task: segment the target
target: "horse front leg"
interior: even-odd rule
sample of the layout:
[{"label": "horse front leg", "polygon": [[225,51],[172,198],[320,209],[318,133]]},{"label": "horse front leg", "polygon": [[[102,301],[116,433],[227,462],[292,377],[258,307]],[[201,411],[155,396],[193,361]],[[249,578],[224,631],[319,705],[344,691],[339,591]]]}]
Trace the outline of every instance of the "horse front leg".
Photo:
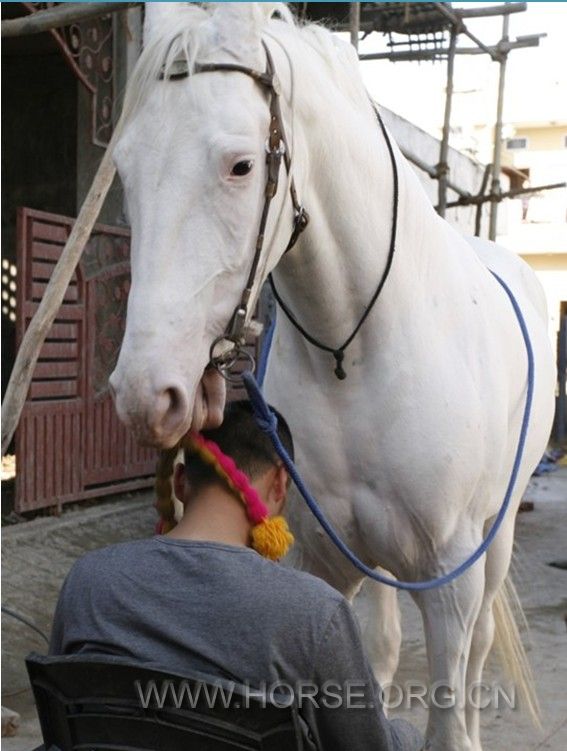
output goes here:
[{"label": "horse front leg", "polygon": [[[398,666],[402,636],[401,621],[397,590],[370,580],[366,579],[353,604],[359,621],[365,650],[374,671],[378,683],[382,686],[387,686],[392,682]],[[383,575],[391,575],[383,569],[378,569]]]},{"label": "horse front leg", "polygon": [[[430,680],[429,711],[426,748],[436,751],[473,751],[473,746],[468,733],[466,719],[467,689],[467,668],[474,626],[478,618],[484,591],[484,560],[480,559],[455,581],[441,587],[413,593],[414,598],[421,611],[424,625]],[[429,576],[438,576],[453,569],[472,552],[475,548],[458,546],[458,550],[453,550],[451,555],[439,556],[439,565],[429,571]]]}]

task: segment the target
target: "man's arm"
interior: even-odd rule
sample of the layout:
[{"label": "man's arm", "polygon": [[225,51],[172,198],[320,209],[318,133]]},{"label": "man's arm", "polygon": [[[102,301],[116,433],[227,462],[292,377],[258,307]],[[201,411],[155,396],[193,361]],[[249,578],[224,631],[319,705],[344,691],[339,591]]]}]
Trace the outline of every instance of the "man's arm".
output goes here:
[{"label": "man's arm", "polygon": [[327,626],[315,657],[313,683],[317,687],[316,704],[307,697],[300,697],[300,711],[313,732],[314,739],[321,751],[420,751],[424,745],[422,735],[410,724],[402,720],[389,721],[384,715],[379,688],[362,647],[358,625],[347,602],[343,600],[337,607]]}]

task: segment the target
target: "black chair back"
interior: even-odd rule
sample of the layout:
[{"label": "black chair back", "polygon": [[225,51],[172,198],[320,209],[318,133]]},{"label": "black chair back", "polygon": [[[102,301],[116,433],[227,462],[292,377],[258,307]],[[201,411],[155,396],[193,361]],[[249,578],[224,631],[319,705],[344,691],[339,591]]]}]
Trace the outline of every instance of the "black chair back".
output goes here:
[{"label": "black chair back", "polygon": [[295,704],[290,706],[289,696],[269,696],[267,701],[240,685],[195,673],[189,676],[160,671],[117,657],[64,656],[48,657],[32,653],[25,659],[35,698],[46,751],[233,751],[291,751],[304,749],[302,733]]}]

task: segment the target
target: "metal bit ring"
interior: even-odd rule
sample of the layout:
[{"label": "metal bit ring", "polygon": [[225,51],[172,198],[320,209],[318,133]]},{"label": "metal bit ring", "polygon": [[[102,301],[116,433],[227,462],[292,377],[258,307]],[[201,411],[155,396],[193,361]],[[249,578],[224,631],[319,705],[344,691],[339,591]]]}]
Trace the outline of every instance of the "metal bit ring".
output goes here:
[{"label": "metal bit ring", "polygon": [[[210,358],[209,367],[214,367],[222,376],[226,380],[231,383],[239,383],[242,377],[241,374],[232,374],[231,371],[239,360],[244,360],[248,362],[249,368],[244,368],[254,373],[256,365],[255,359],[250,352],[246,349],[238,342],[230,338],[225,335],[221,335],[214,340],[210,349]],[[223,342],[233,345],[225,352],[217,355],[214,350],[218,350],[218,345]]]},{"label": "metal bit ring", "polygon": [[[215,339],[211,345],[209,353],[210,365],[224,375],[224,371],[230,370],[237,361],[240,353],[240,346],[238,342],[230,338],[225,335],[221,335]],[[223,352],[218,352],[220,343],[226,343],[232,345]]]}]

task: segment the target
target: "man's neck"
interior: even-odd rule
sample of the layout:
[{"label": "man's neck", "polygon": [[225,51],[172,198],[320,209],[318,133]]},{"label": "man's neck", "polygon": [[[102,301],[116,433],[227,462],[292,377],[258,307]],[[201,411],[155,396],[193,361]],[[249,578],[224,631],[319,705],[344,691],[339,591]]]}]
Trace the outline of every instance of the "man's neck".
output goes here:
[{"label": "man's neck", "polygon": [[185,511],[183,517],[174,529],[167,534],[170,538],[197,541],[207,541],[245,547],[249,545],[250,531],[250,524],[246,515],[244,505],[231,493],[218,485],[214,485],[206,488],[195,496],[185,500]]}]

